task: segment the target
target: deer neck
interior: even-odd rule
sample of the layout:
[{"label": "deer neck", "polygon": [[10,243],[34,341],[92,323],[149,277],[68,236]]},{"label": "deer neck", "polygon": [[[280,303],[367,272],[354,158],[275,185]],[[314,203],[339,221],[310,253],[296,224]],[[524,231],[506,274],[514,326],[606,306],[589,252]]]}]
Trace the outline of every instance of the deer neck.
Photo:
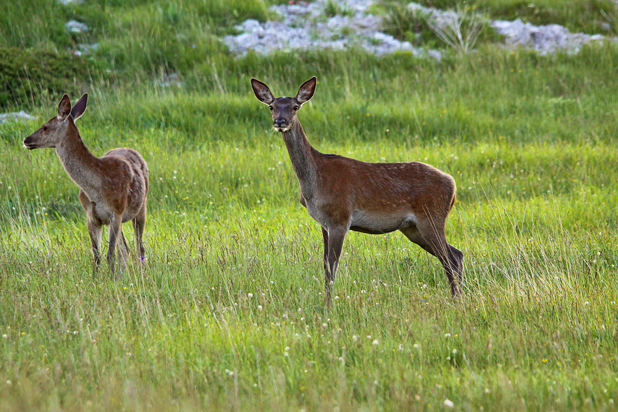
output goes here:
[{"label": "deer neck", "polygon": [[307,199],[312,198],[316,189],[317,179],[317,169],[315,160],[315,156],[319,154],[310,144],[306,137],[298,119],[289,130],[282,133],[293,168],[299,181],[302,195]]},{"label": "deer neck", "polygon": [[65,169],[73,181],[93,200],[96,195],[97,188],[101,186],[101,178],[98,166],[100,159],[93,155],[85,145],[82,140],[79,131],[71,119],[70,119],[66,137],[60,145],[56,146],[56,152],[62,163]]}]

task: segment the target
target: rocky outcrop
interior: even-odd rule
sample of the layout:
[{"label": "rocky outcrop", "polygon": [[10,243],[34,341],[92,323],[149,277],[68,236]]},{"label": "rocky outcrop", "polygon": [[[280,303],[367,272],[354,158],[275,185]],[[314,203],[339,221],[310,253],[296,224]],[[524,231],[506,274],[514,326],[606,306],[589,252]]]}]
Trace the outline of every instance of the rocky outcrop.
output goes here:
[{"label": "rocky outcrop", "polygon": [[[277,5],[271,7],[280,17],[280,21],[270,21],[263,23],[253,20],[247,20],[235,28],[243,33],[236,36],[226,36],[223,41],[233,52],[243,55],[252,50],[260,54],[267,54],[273,50],[311,50],[328,48],[337,50],[358,47],[376,55],[380,55],[397,52],[409,52],[416,55],[426,53],[423,49],[413,47],[411,43],[399,40],[380,31],[382,17],[365,12],[374,0],[317,0],[310,3],[301,2],[297,4]],[[440,52],[434,51],[432,55],[439,58]],[[340,12],[329,17],[333,10]]]},{"label": "rocky outcrop", "polygon": [[[242,34],[234,36],[225,36],[224,41],[231,51],[243,56],[250,50],[260,54],[267,54],[274,50],[311,50],[328,48],[337,50],[358,47],[376,55],[381,55],[397,52],[409,52],[415,55],[428,56],[440,59],[441,53],[435,50],[425,50],[381,32],[382,17],[366,12],[375,0],[317,0],[311,3],[303,2],[286,5],[275,5],[270,8],[280,16],[280,20],[261,23],[255,20],[247,20],[235,28]],[[542,55],[562,50],[572,53],[577,53],[585,43],[607,39],[600,34],[592,35],[571,32],[563,26],[557,25],[534,26],[519,19],[513,21],[489,20],[489,26],[505,37],[505,47],[522,47],[535,50]],[[457,13],[451,10],[447,11],[426,7],[416,3],[409,3],[409,8],[422,14],[425,18],[432,19],[437,27],[444,26],[457,19]]]},{"label": "rocky outcrop", "polygon": [[525,23],[518,19],[514,21],[509,21],[495,20],[490,23],[497,33],[505,36],[506,47],[522,47],[535,50],[540,54],[549,54],[562,50],[572,53],[577,53],[583,45],[592,41],[600,41],[606,38],[599,34],[589,35],[582,33],[572,33],[565,27],[555,24],[539,26],[535,26],[529,23]]},{"label": "rocky outcrop", "polygon": [[0,114],[0,124],[5,122],[9,120],[34,120],[38,117],[27,114],[24,110],[17,112],[6,113]]}]

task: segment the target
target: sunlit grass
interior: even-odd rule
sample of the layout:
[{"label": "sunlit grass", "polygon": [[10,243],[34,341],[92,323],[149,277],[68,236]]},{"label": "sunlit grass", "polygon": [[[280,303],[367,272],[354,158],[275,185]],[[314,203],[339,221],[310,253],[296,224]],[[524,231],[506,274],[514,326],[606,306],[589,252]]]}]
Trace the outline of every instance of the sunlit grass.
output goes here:
[{"label": "sunlit grass", "polygon": [[[148,220],[145,235],[147,261],[142,271],[133,251],[124,278],[113,281],[105,264],[95,278],[85,219],[77,198],[78,191],[52,150],[25,151],[20,141],[55,114],[56,106],[35,99],[28,109],[38,120],[0,124],[0,410],[32,410],[443,410],[448,398],[457,410],[613,410],[618,399],[617,314],[618,216],[616,131],[617,49],[614,45],[584,48],[580,54],[540,57],[528,52],[486,48],[465,57],[447,56],[440,64],[403,54],[378,58],[355,51],[276,55],[235,59],[213,43],[210,53],[181,67],[181,87],[162,88],[155,80],[168,68],[155,67],[155,75],[142,67],[158,35],[154,35],[133,69],[123,62],[109,80],[88,83],[89,108],[78,123],[84,142],[99,156],[114,147],[129,146],[141,152],[151,169]],[[299,190],[281,137],[271,130],[268,110],[250,93],[249,77],[265,80],[276,95],[292,95],[310,75],[318,75],[317,95],[298,113],[309,139],[318,150],[373,162],[424,161],[456,177],[459,198],[447,222],[447,239],[465,253],[465,294],[453,301],[441,265],[399,233],[378,236],[350,233],[344,246],[331,311],[324,309],[321,231],[299,203]],[[136,54],[152,20],[167,24],[191,23],[195,33],[210,24],[215,4],[203,4],[162,4],[98,2],[116,13],[129,9],[118,31],[133,30],[130,38],[108,36],[101,53]],[[262,13],[268,4],[255,0],[249,9]],[[131,251],[135,245],[129,224],[124,229]],[[139,8],[157,11],[140,21]],[[228,26],[240,18],[221,12]]]}]

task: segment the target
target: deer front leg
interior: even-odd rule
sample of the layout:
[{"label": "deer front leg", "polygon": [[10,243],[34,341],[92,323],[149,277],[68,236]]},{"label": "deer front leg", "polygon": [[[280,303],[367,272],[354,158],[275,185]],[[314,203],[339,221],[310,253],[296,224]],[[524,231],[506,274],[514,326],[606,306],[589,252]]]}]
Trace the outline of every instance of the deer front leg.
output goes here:
[{"label": "deer front leg", "polygon": [[452,270],[457,277],[458,285],[455,295],[461,294],[463,286],[463,253],[458,249],[449,244],[450,257],[451,265]]},{"label": "deer front leg", "polygon": [[[122,216],[118,214],[115,214],[112,219],[109,226],[109,244],[107,256],[107,261],[113,275],[115,274],[116,248],[119,238],[122,234]],[[119,280],[122,276],[122,269],[120,266],[117,277]]]},{"label": "deer front leg", "polygon": [[325,236],[325,259],[328,259],[325,275],[325,289],[327,304],[329,308],[331,305],[331,290],[336,276],[336,272],[344,241],[346,235],[348,230],[345,228],[328,228],[326,235],[328,239],[327,242]]},{"label": "deer front leg", "polygon": [[96,275],[100,266],[100,249],[102,230],[102,225],[96,222],[91,219],[87,219],[87,226],[91,241],[94,260],[93,276],[97,276]]}]

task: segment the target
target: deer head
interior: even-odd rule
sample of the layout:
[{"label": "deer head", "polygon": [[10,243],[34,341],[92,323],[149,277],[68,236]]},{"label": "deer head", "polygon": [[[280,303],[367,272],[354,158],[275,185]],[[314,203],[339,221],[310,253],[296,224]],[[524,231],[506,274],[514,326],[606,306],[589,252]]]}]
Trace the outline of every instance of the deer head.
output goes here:
[{"label": "deer head", "polygon": [[297,121],[296,113],[301,108],[303,104],[311,99],[315,91],[317,80],[315,76],[301,85],[297,94],[295,97],[283,97],[275,98],[266,84],[253,78],[251,79],[251,83],[254,93],[259,101],[269,106],[273,120],[273,126],[276,131],[285,132],[289,130]]},{"label": "deer head", "polygon": [[26,148],[31,150],[38,148],[54,148],[61,144],[66,137],[70,122],[74,124],[77,119],[82,116],[86,108],[88,95],[85,93],[71,109],[70,98],[65,94],[61,100],[58,107],[58,115],[47,122],[39,129],[24,140],[23,143]]}]

